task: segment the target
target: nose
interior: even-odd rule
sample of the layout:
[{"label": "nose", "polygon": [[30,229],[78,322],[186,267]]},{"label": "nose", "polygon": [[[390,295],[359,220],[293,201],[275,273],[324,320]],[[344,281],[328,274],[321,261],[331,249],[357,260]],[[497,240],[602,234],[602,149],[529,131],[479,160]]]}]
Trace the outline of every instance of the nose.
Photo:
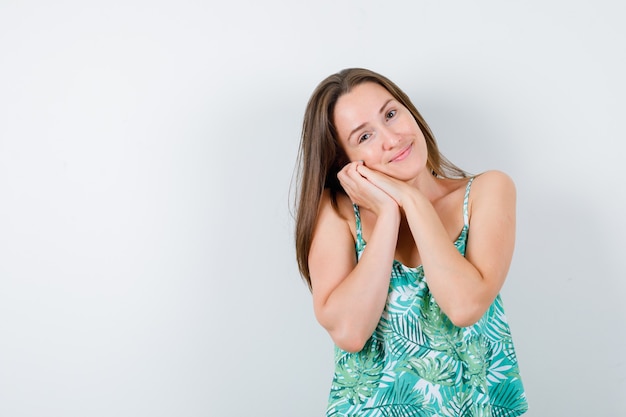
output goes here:
[{"label": "nose", "polygon": [[398,144],[400,139],[398,135],[388,129],[384,129],[378,133],[382,136],[382,140],[383,148],[384,150],[388,150],[392,149]]}]

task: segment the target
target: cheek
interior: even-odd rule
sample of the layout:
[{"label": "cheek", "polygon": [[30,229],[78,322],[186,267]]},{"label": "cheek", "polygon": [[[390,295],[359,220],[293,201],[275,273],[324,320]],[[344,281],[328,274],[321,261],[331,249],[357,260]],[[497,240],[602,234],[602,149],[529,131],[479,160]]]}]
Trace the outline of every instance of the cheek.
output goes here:
[{"label": "cheek", "polygon": [[350,162],[355,161],[362,160],[367,161],[371,159],[371,152],[365,147],[360,147],[356,148],[351,148],[345,149],[344,147],[344,152]]},{"label": "cheek", "polygon": [[380,163],[380,154],[376,152],[372,149],[364,149],[363,151],[359,152],[359,156],[358,156],[353,160],[362,160],[364,161],[366,165],[373,166],[379,163]]}]

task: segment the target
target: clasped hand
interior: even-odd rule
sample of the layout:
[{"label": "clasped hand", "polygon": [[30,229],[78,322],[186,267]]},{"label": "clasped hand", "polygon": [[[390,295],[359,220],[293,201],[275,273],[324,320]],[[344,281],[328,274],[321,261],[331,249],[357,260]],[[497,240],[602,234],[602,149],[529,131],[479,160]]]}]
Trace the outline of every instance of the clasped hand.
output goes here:
[{"label": "clasped hand", "polygon": [[369,168],[364,165],[363,161],[355,161],[346,165],[337,175],[341,185],[353,203],[379,214],[384,210],[393,208],[397,209],[403,207],[403,200],[411,190],[410,186],[404,182],[398,180],[378,171]]}]

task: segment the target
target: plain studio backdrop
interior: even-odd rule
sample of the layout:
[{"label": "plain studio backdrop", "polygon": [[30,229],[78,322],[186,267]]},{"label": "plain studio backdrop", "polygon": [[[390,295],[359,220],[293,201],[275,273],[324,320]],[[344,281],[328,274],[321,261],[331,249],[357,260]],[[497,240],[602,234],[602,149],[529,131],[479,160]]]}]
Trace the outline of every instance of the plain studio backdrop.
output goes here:
[{"label": "plain studio backdrop", "polygon": [[324,77],[346,67],[367,67],[390,77],[408,93],[431,126],[445,156],[472,173],[496,168],[511,174],[518,188],[518,237],[514,259],[502,293],[512,330],[531,409],[527,416],[618,416],[626,412],[624,236],[626,232],[623,151],[626,84],[624,6],[618,1],[306,1],[0,1],[0,415],[4,417],[134,416],[236,416],[311,417],[323,415],[333,368],[332,342],[314,318],[310,294],[296,271],[290,191],[304,108],[313,89]]}]

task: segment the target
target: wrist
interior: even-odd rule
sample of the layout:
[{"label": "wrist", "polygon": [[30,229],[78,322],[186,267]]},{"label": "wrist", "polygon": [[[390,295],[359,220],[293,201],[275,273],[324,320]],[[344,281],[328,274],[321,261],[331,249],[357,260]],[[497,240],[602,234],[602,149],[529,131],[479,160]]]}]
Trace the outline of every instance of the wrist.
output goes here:
[{"label": "wrist", "polygon": [[419,199],[424,196],[416,189],[411,186],[407,192],[402,193],[402,198],[398,200],[398,204],[404,212],[407,208],[412,208],[416,207],[419,203]]},{"label": "wrist", "polygon": [[401,213],[400,208],[396,202],[392,201],[381,208],[376,214],[377,218],[380,220],[386,220],[392,222],[397,221],[395,222],[399,223],[401,217]]}]

